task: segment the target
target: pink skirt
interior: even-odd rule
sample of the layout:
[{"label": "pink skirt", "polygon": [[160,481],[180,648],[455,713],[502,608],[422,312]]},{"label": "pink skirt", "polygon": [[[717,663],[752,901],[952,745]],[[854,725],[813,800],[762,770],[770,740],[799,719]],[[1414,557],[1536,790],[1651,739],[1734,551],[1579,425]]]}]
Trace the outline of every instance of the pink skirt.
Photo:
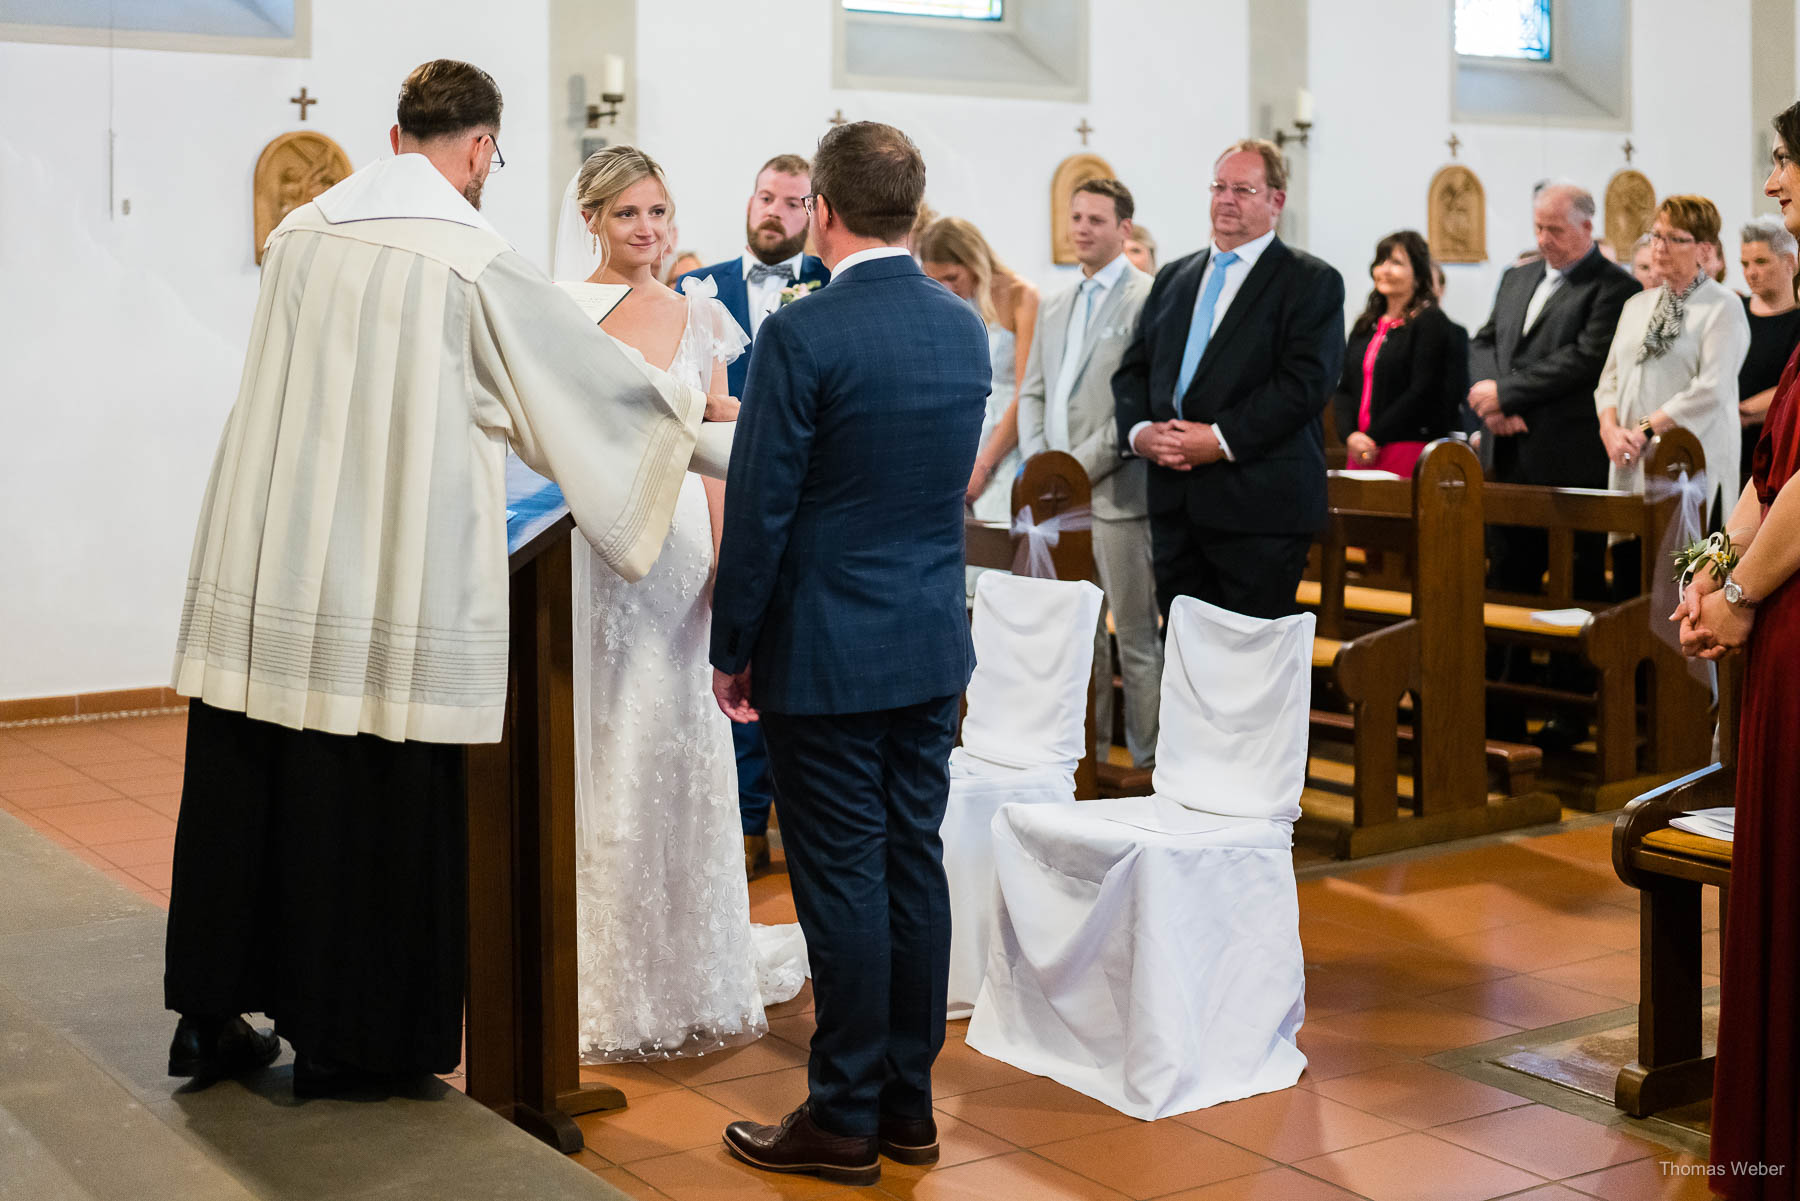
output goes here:
[{"label": "pink skirt", "polygon": [[1379,447],[1370,469],[1392,472],[1405,478],[1411,478],[1414,467],[1427,443],[1420,441],[1406,441],[1387,444]]}]

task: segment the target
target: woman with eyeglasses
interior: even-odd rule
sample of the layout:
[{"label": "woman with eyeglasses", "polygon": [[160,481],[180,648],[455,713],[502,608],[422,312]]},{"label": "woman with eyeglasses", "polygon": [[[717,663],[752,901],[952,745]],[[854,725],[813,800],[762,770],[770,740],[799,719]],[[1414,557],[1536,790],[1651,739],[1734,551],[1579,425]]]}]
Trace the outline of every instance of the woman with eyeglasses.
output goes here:
[{"label": "woman with eyeglasses", "polygon": [[1456,340],[1451,322],[1438,305],[1429,249],[1422,235],[1406,229],[1389,235],[1379,241],[1369,270],[1374,285],[1364,309],[1351,328],[1341,378],[1333,397],[1334,426],[1346,445],[1349,467],[1382,470],[1409,477],[1427,442],[1448,434],[1457,423],[1457,404],[1468,389],[1467,370],[1451,361]]},{"label": "woman with eyeglasses", "polygon": [[[1649,438],[1679,426],[1689,429],[1703,444],[1709,501],[1702,521],[1717,523],[1721,498],[1737,486],[1740,446],[1737,377],[1749,347],[1750,331],[1741,300],[1707,273],[1702,245],[1718,241],[1721,219],[1715,204],[1700,195],[1677,195],[1666,198],[1658,208],[1651,231],[1653,264],[1663,282],[1626,300],[1594,397],[1604,449],[1609,461],[1608,488],[1641,493],[1644,489],[1643,456]],[[1630,554],[1615,547],[1614,579],[1634,591],[1639,577]]]}]

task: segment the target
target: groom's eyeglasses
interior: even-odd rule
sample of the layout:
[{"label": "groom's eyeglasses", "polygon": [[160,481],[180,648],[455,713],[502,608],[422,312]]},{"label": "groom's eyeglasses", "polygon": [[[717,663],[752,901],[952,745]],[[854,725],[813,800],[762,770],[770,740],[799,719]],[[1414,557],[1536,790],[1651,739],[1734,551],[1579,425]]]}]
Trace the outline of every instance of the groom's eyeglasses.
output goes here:
[{"label": "groom's eyeglasses", "polygon": [[809,216],[813,213],[814,207],[814,203],[819,194],[817,193],[809,193],[801,198],[803,207],[805,211]]}]

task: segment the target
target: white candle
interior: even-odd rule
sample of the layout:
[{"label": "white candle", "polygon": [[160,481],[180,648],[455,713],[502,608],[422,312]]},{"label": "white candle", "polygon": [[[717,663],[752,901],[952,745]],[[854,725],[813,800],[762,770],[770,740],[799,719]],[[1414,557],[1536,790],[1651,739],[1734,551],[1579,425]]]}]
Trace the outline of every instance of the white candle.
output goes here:
[{"label": "white candle", "polygon": [[1314,116],[1312,95],[1308,89],[1302,87],[1297,89],[1296,100],[1296,110],[1295,121],[1300,124],[1311,124]]},{"label": "white candle", "polygon": [[603,61],[603,93],[610,95],[623,95],[625,91],[625,65],[622,57],[615,54],[606,54]]}]

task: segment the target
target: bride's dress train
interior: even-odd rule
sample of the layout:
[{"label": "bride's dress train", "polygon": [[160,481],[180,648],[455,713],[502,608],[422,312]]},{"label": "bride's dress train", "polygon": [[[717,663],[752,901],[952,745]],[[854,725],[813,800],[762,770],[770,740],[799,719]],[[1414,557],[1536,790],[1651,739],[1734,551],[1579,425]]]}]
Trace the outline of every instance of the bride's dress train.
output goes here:
[{"label": "bride's dress train", "polygon": [[[656,1059],[693,1055],[754,1040],[768,1030],[763,1005],[793,997],[805,979],[804,947],[795,927],[751,928],[744,870],[735,767],[729,724],[712,697],[709,646],[713,554],[710,520],[703,482],[691,473],[684,479],[667,540],[653,569],[641,581],[627,583],[598,562],[579,533],[574,543],[574,686],[577,757],[577,914],[580,1052],[588,1062]],[[689,319],[669,373],[704,390],[716,364],[734,359],[748,341],[706,283],[697,289],[689,282]],[[579,302],[597,298],[590,285],[566,285]]]}]

